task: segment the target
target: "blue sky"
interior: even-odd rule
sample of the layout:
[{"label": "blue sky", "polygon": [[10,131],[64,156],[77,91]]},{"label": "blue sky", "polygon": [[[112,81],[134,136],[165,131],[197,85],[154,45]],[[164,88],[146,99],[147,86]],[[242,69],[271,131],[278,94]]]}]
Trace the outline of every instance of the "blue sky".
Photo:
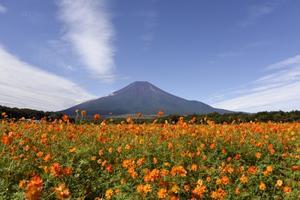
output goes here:
[{"label": "blue sky", "polygon": [[0,0],[0,105],[24,107],[46,110],[60,110],[89,99],[104,96],[136,80],[148,81],[169,92],[188,99],[198,100],[220,108],[253,112],[265,110],[289,110],[300,109],[300,0],[247,0],[243,1],[237,0],[220,1],[214,0],[57,0],[50,1],[30,0],[23,1],[13,0]]}]

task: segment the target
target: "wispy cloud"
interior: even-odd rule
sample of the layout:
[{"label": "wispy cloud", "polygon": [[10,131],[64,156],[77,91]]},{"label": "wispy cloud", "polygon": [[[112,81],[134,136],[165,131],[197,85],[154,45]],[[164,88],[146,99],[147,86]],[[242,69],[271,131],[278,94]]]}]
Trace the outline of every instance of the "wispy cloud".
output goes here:
[{"label": "wispy cloud", "polygon": [[7,9],[4,5],[0,4],[0,14],[3,14],[7,12]]},{"label": "wispy cloud", "polygon": [[114,78],[114,58],[115,50],[113,45],[114,35],[114,30],[110,19],[110,15],[107,8],[107,1],[105,0],[98,1],[90,0],[62,0],[58,2],[57,0],[59,9],[59,19],[64,23],[64,34],[63,39],[70,43],[74,52],[78,55],[81,62],[83,64],[93,77],[101,79],[105,81],[112,81]]},{"label": "wispy cloud", "polygon": [[222,58],[233,57],[240,56],[242,53],[242,51],[226,51],[228,52],[224,52],[217,54],[217,57]]},{"label": "wispy cloud", "polygon": [[240,111],[246,111],[253,112],[265,110],[291,110],[300,109],[300,55],[298,55],[287,59],[271,65],[266,68],[268,73],[249,84],[247,87],[241,88],[237,91],[233,92],[240,95],[218,102],[213,106],[222,108]]},{"label": "wispy cloud", "polygon": [[6,50],[4,47],[0,46],[0,105],[23,107],[44,110],[61,110],[95,97],[71,81],[64,78],[42,70],[23,61]]},{"label": "wispy cloud", "polygon": [[266,3],[262,3],[258,5],[254,5],[249,7],[247,17],[239,24],[241,27],[245,27],[251,25],[252,25],[258,20],[261,18],[270,14],[275,10],[278,4],[278,1],[274,0],[275,1],[269,1]]},{"label": "wispy cloud", "polygon": [[158,12],[155,10],[149,10],[147,11],[143,11],[138,13],[138,16],[144,18],[144,25],[143,23],[144,32],[141,36],[141,38],[145,43],[145,48],[149,48],[151,44],[155,37],[155,30],[158,25]]},{"label": "wispy cloud", "polygon": [[300,65],[300,55],[298,55],[287,59],[271,65],[267,67],[268,70],[277,69],[288,67],[293,67],[295,65]]},{"label": "wispy cloud", "polygon": [[217,57],[220,58],[226,58],[237,57],[242,55],[245,54],[246,51],[252,50],[256,48],[260,47],[268,43],[265,41],[257,41],[255,42],[249,43],[245,45],[240,47],[233,50],[228,50],[217,54]]}]

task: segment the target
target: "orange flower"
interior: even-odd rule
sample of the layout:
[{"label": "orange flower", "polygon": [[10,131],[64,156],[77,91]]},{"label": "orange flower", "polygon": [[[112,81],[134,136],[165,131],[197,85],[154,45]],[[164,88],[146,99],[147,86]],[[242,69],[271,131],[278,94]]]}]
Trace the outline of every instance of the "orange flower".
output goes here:
[{"label": "orange flower", "polygon": [[171,187],[170,191],[173,193],[177,194],[178,193],[180,189],[177,184],[175,184]]},{"label": "orange flower", "polygon": [[65,185],[66,184],[60,184],[59,186],[55,188],[55,192],[57,199],[62,200],[67,199],[71,197],[71,194],[69,190]]},{"label": "orange flower", "polygon": [[25,189],[27,181],[25,180],[21,180],[19,183],[19,187],[22,189]]},{"label": "orange flower", "polygon": [[71,170],[73,169],[69,167],[65,167],[64,169],[63,167],[63,173],[65,176],[69,176],[72,175],[73,170]]},{"label": "orange flower", "polygon": [[192,192],[194,195],[200,198],[202,198],[204,193],[206,192],[206,186],[202,185],[197,185],[196,187]]},{"label": "orange flower", "polygon": [[57,177],[62,175],[62,168],[60,164],[58,163],[53,163],[50,168],[50,171],[52,175]]},{"label": "orange flower", "polygon": [[248,177],[244,175],[243,174],[241,178],[240,176],[240,180],[239,178],[240,182],[244,184],[248,182]]},{"label": "orange flower", "polygon": [[95,121],[99,120],[101,117],[99,114],[95,114],[93,118],[94,118]]},{"label": "orange flower", "polygon": [[228,185],[230,181],[228,177],[227,176],[223,176],[221,179],[222,184],[224,185]]},{"label": "orange flower", "polygon": [[42,159],[46,162],[47,162],[51,159],[51,155],[49,154],[48,154]]},{"label": "orange flower", "polygon": [[220,188],[215,191],[212,191],[211,193],[211,197],[212,199],[216,199],[220,200],[225,199],[225,198],[227,194],[228,193],[224,190]]},{"label": "orange flower", "polygon": [[261,153],[260,152],[256,152],[255,157],[258,159],[262,158],[261,157]]},{"label": "orange flower", "polygon": [[153,182],[159,178],[160,176],[160,171],[157,169],[153,169],[153,170],[145,175],[144,180],[146,182]]},{"label": "orange flower", "polygon": [[211,143],[213,144],[210,144],[210,149],[215,149],[216,148],[216,144],[215,143]]},{"label": "orange flower", "polygon": [[256,174],[257,170],[258,169],[254,166],[250,166],[248,169],[248,172],[253,175]]},{"label": "orange flower", "polygon": [[44,153],[40,151],[37,153],[37,157],[42,157]]},{"label": "orange flower", "polygon": [[158,198],[161,199],[165,199],[167,196],[167,190],[164,188],[163,188],[159,189],[159,191],[157,193]]},{"label": "orange flower", "polygon": [[259,189],[263,191],[267,188],[266,187],[265,183],[261,182],[260,181]]},{"label": "orange flower", "polygon": [[270,173],[273,171],[273,167],[271,166],[267,166],[266,171]]},{"label": "orange flower", "polygon": [[192,164],[191,169],[193,171],[197,171],[198,167],[196,164]]},{"label": "orange flower", "polygon": [[283,188],[284,193],[290,193],[292,190],[290,187],[286,186]]},{"label": "orange flower", "polygon": [[164,114],[164,112],[162,111],[158,111],[157,114],[158,117],[162,117]]},{"label": "orange flower", "polygon": [[32,200],[36,200],[40,199],[40,198],[42,191],[43,187],[43,183],[42,179],[38,176],[33,176],[29,181],[28,186],[27,184],[25,195],[26,199]]},{"label": "orange flower", "polygon": [[151,185],[147,184],[145,185],[138,185],[137,188],[137,192],[141,193],[145,195],[150,192],[152,191],[152,189]]},{"label": "orange flower", "polygon": [[1,140],[3,144],[8,146],[9,145],[12,143],[13,139],[13,137],[5,134],[5,135],[2,136]]},{"label": "orange flower", "polygon": [[68,115],[63,115],[62,120],[65,122],[69,121],[69,119]]},{"label": "orange flower", "polygon": [[111,189],[107,189],[109,190],[106,190],[105,194],[105,198],[109,200],[110,199],[112,198],[114,191]]},{"label": "orange flower", "polygon": [[71,153],[75,153],[77,149],[75,148],[77,147],[72,147],[74,148],[70,148],[69,151]]},{"label": "orange flower", "polygon": [[183,166],[174,166],[171,170],[170,174],[173,176],[174,176],[178,175],[183,177],[186,176],[187,172],[184,168]]}]

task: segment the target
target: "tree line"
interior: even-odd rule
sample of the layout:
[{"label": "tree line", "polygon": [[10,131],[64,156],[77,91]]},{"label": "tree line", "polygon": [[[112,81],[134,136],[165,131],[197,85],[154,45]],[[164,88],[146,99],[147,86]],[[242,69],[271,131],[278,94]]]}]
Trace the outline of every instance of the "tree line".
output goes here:
[{"label": "tree line", "polygon": [[[183,116],[179,115],[172,115],[152,117],[147,117],[132,115],[132,121],[139,124],[146,123],[153,123],[154,119],[158,123],[176,123],[180,120],[191,123],[202,124],[212,121],[217,124],[230,123],[258,122],[300,122],[300,111],[292,111],[288,112],[280,111],[275,111],[271,112],[245,113],[240,112],[223,114],[216,113],[204,114],[196,114]],[[8,118],[17,120],[22,118],[39,120],[43,118],[50,121],[57,119],[61,119],[64,114],[59,112],[49,112],[39,111],[31,109],[9,108],[11,107],[0,106],[0,118]],[[95,122],[99,123],[104,120],[111,123],[116,123],[126,122],[126,118],[114,118],[107,120],[107,117],[98,117],[96,121],[92,116],[88,117],[88,115],[83,121],[91,122]],[[70,116],[70,122],[76,122],[75,117]]]}]

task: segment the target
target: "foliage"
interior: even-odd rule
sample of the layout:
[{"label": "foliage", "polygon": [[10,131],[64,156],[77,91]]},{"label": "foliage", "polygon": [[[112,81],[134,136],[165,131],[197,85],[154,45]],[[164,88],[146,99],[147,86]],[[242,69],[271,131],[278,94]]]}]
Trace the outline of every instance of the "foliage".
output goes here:
[{"label": "foliage", "polygon": [[[48,112],[40,111],[29,109],[24,108],[24,109],[17,108],[13,108],[2,106],[0,106],[0,111],[3,115],[0,116],[0,118],[4,118],[4,117],[12,119],[12,118],[19,119],[23,118],[28,119],[34,119],[38,120],[44,118],[45,118],[48,120],[58,119],[62,117],[63,114],[62,114],[58,112]],[[5,113],[5,115],[4,115],[3,113]]]}]

